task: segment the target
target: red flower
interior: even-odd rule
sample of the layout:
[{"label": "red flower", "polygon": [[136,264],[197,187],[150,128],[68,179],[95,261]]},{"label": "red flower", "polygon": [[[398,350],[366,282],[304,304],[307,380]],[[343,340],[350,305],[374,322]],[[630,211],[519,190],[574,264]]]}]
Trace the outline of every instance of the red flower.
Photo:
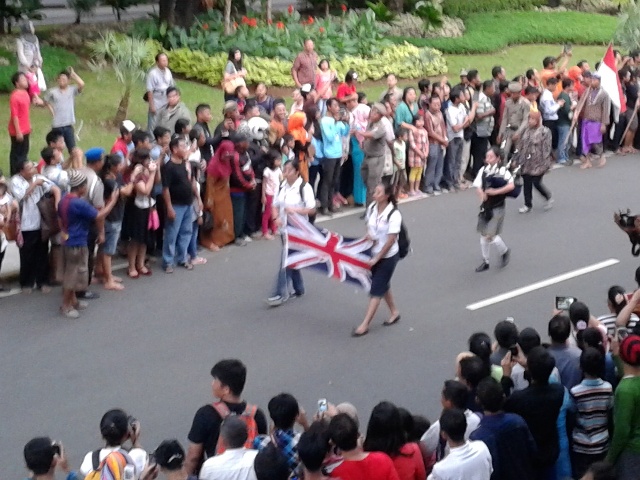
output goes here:
[{"label": "red flower", "polygon": [[249,20],[249,26],[252,27],[257,27],[257,19],[253,18]]},{"label": "red flower", "polygon": [[291,3],[288,7],[288,13],[291,15],[293,13],[294,9],[293,5]]},{"label": "red flower", "polygon": [[312,16],[309,16],[307,22],[308,25],[312,25],[314,22],[314,20]]},{"label": "red flower", "polygon": [[202,25],[203,30],[207,30],[209,29],[209,25],[206,23]]},{"label": "red flower", "polygon": [[236,28],[238,28],[238,24],[235,20],[233,24],[234,28],[238,29]]},{"label": "red flower", "polygon": [[347,6],[345,4],[341,4],[340,9],[341,7],[342,12],[346,12],[347,10]]},{"label": "red flower", "polygon": [[272,19],[268,19],[268,22],[267,20],[268,25],[272,25],[273,24],[273,20]]},{"label": "red flower", "polygon": [[285,26],[283,22],[277,22],[276,26],[278,30],[279,29],[284,29],[285,27]]},{"label": "red flower", "polygon": [[321,26],[319,29],[320,34],[321,33],[325,33],[325,28]]},{"label": "red flower", "polygon": [[249,20],[247,16],[243,16],[241,20],[242,24],[249,24]]}]

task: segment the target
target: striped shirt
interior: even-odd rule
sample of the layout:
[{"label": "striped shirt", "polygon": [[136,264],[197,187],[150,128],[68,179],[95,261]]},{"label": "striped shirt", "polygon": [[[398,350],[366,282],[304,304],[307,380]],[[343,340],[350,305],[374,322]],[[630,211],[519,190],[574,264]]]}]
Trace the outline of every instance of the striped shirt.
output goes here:
[{"label": "striped shirt", "polygon": [[[416,132],[409,131],[409,140],[410,146],[408,158],[409,163],[409,167],[420,167],[426,164],[426,160],[429,152],[429,144],[427,131],[423,128],[418,128]],[[420,157],[417,152],[419,152],[424,156]]]},{"label": "striped shirt", "polygon": [[[611,314],[599,317],[598,316],[598,320],[607,330],[607,335],[615,336],[616,326],[615,324],[617,317],[615,314]],[[631,329],[636,326],[639,320],[638,315],[632,314],[626,326],[627,329]]]},{"label": "striped shirt", "polygon": [[613,397],[611,384],[601,379],[584,379],[581,383],[575,386],[570,390],[572,398],[576,408],[576,426],[573,432],[573,452],[582,454],[593,455],[606,453],[608,449],[609,438],[608,425],[608,415],[613,406]]}]

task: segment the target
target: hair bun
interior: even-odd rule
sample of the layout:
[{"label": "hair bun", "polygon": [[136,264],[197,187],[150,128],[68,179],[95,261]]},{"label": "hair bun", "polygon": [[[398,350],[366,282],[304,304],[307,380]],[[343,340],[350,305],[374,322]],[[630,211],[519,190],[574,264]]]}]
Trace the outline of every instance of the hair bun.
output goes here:
[{"label": "hair bun", "polygon": [[616,305],[621,305],[625,300],[624,296],[622,293],[618,293],[614,298],[614,301]]}]

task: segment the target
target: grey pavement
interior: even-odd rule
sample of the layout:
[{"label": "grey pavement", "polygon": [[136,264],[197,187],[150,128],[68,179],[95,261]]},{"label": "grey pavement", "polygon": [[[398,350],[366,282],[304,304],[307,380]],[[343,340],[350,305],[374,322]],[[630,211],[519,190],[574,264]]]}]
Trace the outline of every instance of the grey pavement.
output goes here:
[{"label": "grey pavement", "polygon": [[[612,213],[620,207],[639,211],[637,188],[640,165],[637,157],[610,158],[606,168],[582,171],[575,167],[555,170],[545,179],[557,202],[553,210],[543,213],[541,199],[534,196],[534,211],[525,216],[517,213],[523,199],[509,201],[503,237],[512,250],[511,264],[503,270],[495,268],[481,275],[473,272],[480,261],[479,240],[475,230],[478,207],[475,192],[468,191],[403,204],[401,209],[412,240],[413,254],[399,264],[392,285],[403,319],[390,329],[380,325],[389,313],[381,309],[368,335],[354,340],[348,335],[363,317],[367,301],[366,293],[312,272],[304,272],[307,294],[276,309],[268,309],[262,301],[270,292],[279,257],[279,242],[254,242],[245,248],[229,247],[208,256],[209,263],[190,272],[179,268],[172,276],[155,269],[153,277],[136,280],[125,279],[125,292],[104,292],[77,321],[59,317],[60,289],[49,295],[11,296],[0,300],[0,416],[3,420],[0,467],[5,478],[20,478],[24,473],[21,448],[31,436],[46,434],[65,443],[72,465],[77,468],[86,452],[101,446],[98,423],[105,410],[120,406],[142,421],[142,445],[153,450],[165,437],[185,441],[196,408],[212,401],[209,370],[218,359],[237,356],[247,364],[249,373],[244,398],[265,408],[270,397],[284,390],[293,393],[310,414],[321,397],[333,402],[350,401],[358,407],[364,425],[374,404],[386,399],[435,420],[439,414],[441,383],[454,375],[454,358],[475,330],[491,333],[496,322],[512,315],[519,327],[534,326],[544,338],[556,295],[572,295],[587,302],[596,316],[606,312],[606,290],[617,283],[633,289],[633,274],[639,262],[630,255],[630,245],[625,235],[613,224]],[[471,312],[466,305],[611,258],[620,259],[619,264]],[[348,216],[323,223],[334,231],[357,236],[365,231],[357,216]]]}]

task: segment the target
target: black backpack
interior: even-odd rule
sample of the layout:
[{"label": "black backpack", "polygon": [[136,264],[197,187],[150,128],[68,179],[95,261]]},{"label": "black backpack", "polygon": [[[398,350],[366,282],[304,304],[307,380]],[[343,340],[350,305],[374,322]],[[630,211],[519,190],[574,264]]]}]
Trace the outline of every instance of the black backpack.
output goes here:
[{"label": "black backpack", "polygon": [[[411,241],[408,234],[408,231],[403,221],[402,220],[400,231],[398,235],[399,258],[404,259],[411,251]],[[395,206],[390,212],[387,217],[387,223],[392,215],[398,209]],[[371,210],[374,204],[372,203],[368,208]]]}]

